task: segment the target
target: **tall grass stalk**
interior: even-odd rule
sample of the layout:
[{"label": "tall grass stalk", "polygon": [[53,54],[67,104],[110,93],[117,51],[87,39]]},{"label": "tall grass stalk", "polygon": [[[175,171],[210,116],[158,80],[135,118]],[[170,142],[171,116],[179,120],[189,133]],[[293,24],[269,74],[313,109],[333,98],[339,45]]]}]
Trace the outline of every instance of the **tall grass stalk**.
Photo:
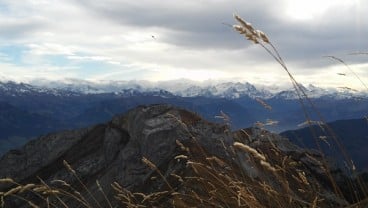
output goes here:
[{"label": "tall grass stalk", "polygon": [[[343,156],[345,160],[352,172],[356,170],[352,159],[347,153],[344,147],[341,143],[340,140],[330,127],[326,124],[325,120],[320,112],[316,107],[312,101],[308,96],[305,91],[301,86],[296,80],[289,70],[277,49],[272,43],[265,33],[259,30],[257,30],[249,23],[244,20],[239,16],[235,14],[234,16],[235,20],[241,25],[233,25],[234,29],[248,40],[254,44],[260,45],[267,53],[277,61],[285,71],[290,79],[301,104],[305,117],[307,121],[312,121],[311,116],[307,109],[307,104],[311,107],[314,113],[316,113],[319,118],[323,124],[327,129],[326,133],[330,134]],[[341,197],[343,197],[342,191],[340,189],[337,185],[330,172],[327,165],[327,161],[325,157],[323,157],[323,163],[325,167],[325,172],[334,188],[335,194]],[[311,132],[315,140],[318,149],[321,153],[324,156],[319,140],[312,125],[310,125]],[[350,68],[344,61],[333,56],[329,56],[329,57],[341,62],[352,71],[355,75],[368,90],[368,88],[364,83]],[[362,189],[366,196],[365,185],[359,180],[359,185]],[[351,183],[351,188],[353,189],[353,185]],[[359,197],[355,194],[355,197],[357,198]],[[355,190],[351,190],[354,192],[355,193]],[[306,122],[309,124],[311,122]]]}]

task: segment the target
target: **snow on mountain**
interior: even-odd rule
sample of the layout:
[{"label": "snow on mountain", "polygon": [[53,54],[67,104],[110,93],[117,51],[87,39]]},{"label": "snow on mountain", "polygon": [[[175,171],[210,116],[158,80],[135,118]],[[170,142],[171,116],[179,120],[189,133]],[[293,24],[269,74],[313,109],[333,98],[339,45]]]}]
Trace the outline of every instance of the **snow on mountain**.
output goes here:
[{"label": "snow on mountain", "polygon": [[39,93],[52,95],[57,96],[67,96],[76,95],[77,93],[72,91],[68,91],[60,89],[48,87],[40,87],[38,86],[25,83],[18,83],[11,81],[0,81],[0,92],[5,95],[16,96],[20,95],[29,94]]},{"label": "snow on mountain", "polygon": [[145,92],[162,92],[166,91],[178,96],[189,97],[198,96],[215,97],[238,98],[247,95],[251,97],[268,97],[272,95],[267,91],[258,91],[254,86],[249,83],[231,82],[215,83],[202,83],[185,80],[164,81],[155,83],[147,81],[101,81],[95,82],[83,80],[71,79],[65,79],[60,81],[40,80],[34,80],[30,82],[33,85],[49,88],[51,87],[81,93],[87,94],[110,93],[125,93],[130,89],[131,91],[144,93]]},{"label": "snow on mountain", "polygon": [[258,97],[263,97],[263,98],[267,97],[271,95],[271,93],[258,91],[254,86],[247,82],[246,83],[242,83],[238,82],[234,83],[230,82],[225,82],[227,83],[221,83],[216,85],[209,88],[210,92],[215,96],[221,97],[232,98],[238,98],[246,95],[253,98]]},{"label": "snow on mountain", "polygon": [[272,94],[276,94],[284,90],[289,89],[291,85],[289,85],[283,86],[274,84],[270,85],[260,84],[254,84],[254,85],[259,91],[263,91],[268,92]]},{"label": "snow on mountain", "polygon": [[[0,90],[4,91],[12,89],[15,93],[28,93],[32,92],[51,93],[56,95],[75,94],[89,94],[112,93],[129,96],[141,94],[157,95],[162,96],[170,96],[175,95],[185,97],[193,97],[197,96],[212,97],[219,97],[231,99],[235,99],[240,97],[247,96],[254,98],[260,98],[267,99],[271,98],[294,99],[298,98],[294,88],[285,89],[285,87],[271,86],[253,85],[247,82],[233,82],[229,81],[223,82],[218,81],[198,82],[182,79],[178,80],[154,82],[134,80],[130,81],[93,81],[74,79],[53,80],[39,79],[35,79],[25,83],[18,83],[10,81],[6,82],[0,80]],[[357,92],[349,88],[343,88],[333,89],[321,88],[311,84],[306,86],[300,86],[310,98],[329,97],[337,98],[364,97],[368,97],[368,92]]]},{"label": "snow on mountain", "polygon": [[[311,84],[310,84],[306,86],[300,85],[302,86],[300,86],[309,98],[318,98],[327,97],[337,99],[343,99],[348,98],[359,99],[363,97],[368,97],[368,92],[360,91],[345,87],[339,88],[321,88]],[[277,98],[290,99],[298,99],[298,96],[294,88],[290,88],[290,89],[279,91],[281,92],[275,93],[273,97]],[[303,96],[302,93],[301,96]]]},{"label": "snow on mountain", "polygon": [[[315,98],[324,96],[335,93],[335,91],[317,87],[311,84],[307,86],[300,85],[300,87],[306,94],[309,98]],[[289,88],[291,89],[284,90],[280,92],[276,93],[275,97],[277,97],[285,99],[298,99],[298,94],[297,94],[295,89],[293,88]],[[300,94],[300,96],[303,96],[303,94]]]},{"label": "snow on mountain", "polygon": [[94,83],[89,81],[76,79],[67,79],[59,80],[53,81],[55,80],[39,79],[34,79],[36,80],[31,80],[29,83],[36,86],[43,88],[49,88],[60,89],[68,91],[76,92],[86,94],[92,94],[103,93],[108,92],[99,87],[98,83]]},{"label": "snow on mountain", "polygon": [[199,83],[183,80],[178,80],[180,81],[175,81],[170,84],[167,82],[162,85],[159,82],[157,87],[162,87],[176,95],[184,97],[202,96],[209,97],[238,98],[246,95],[252,97],[264,97],[267,93],[260,92],[252,85],[246,82],[245,83],[235,82],[226,82],[218,83],[214,82],[212,83]]}]

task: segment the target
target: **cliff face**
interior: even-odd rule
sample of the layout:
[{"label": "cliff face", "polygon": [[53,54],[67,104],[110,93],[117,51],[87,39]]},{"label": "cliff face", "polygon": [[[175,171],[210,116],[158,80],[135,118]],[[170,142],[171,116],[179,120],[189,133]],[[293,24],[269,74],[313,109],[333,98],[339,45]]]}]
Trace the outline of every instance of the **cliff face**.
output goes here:
[{"label": "cliff face", "polygon": [[[138,200],[134,194],[130,197],[143,204],[183,207],[203,204],[204,208],[212,204],[238,206],[241,200],[240,193],[247,193],[257,206],[268,206],[273,201],[265,193],[279,197],[279,203],[289,203],[290,206],[304,204],[335,207],[348,204],[336,186],[343,183],[344,176],[337,170],[330,168],[330,178],[326,172],[319,154],[301,149],[277,135],[258,129],[246,129],[232,133],[227,126],[208,122],[191,112],[166,105],[139,106],[122,116],[115,116],[110,122],[89,128],[46,135],[30,142],[20,149],[10,151],[0,159],[0,178],[11,178],[21,184],[39,183],[52,185],[63,180],[84,196],[90,196],[89,192],[95,197],[84,197],[92,207],[110,207],[109,203],[117,205],[124,205],[124,199],[118,196],[116,184],[115,189],[110,185],[116,182],[122,187],[121,193],[133,193],[138,192],[147,195],[154,192],[161,192],[160,198],[153,200]],[[27,207],[28,205],[10,194],[5,199],[5,207]],[[24,197],[44,207],[48,202],[26,192]],[[62,200],[71,207],[76,207],[77,201],[69,197],[61,196]],[[14,184],[0,183],[0,192],[6,193]],[[63,161],[67,161],[73,170],[64,167]],[[248,145],[249,149],[242,149],[240,143]],[[237,146],[233,146],[234,142],[240,142]],[[143,156],[150,161],[142,161]],[[232,192],[235,199],[230,200]],[[61,203],[54,199],[55,204]],[[208,179],[208,183],[202,182]],[[100,193],[103,188],[104,194]],[[218,189],[223,189],[223,193]]]}]

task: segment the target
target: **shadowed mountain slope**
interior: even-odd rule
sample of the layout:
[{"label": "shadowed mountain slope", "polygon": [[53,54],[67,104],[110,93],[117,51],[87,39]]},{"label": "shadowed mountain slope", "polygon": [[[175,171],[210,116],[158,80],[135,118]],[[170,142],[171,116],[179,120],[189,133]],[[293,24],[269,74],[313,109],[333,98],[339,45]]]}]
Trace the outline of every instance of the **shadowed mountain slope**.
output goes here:
[{"label": "shadowed mountain slope", "polygon": [[[368,120],[365,118],[361,119],[340,120],[328,123],[327,122],[328,127],[332,130],[347,152],[352,158],[357,168],[360,169],[368,170],[368,159],[367,155],[368,149]],[[293,142],[297,144],[302,145],[308,148],[318,149],[317,148],[313,134],[319,139],[322,148],[325,153],[331,157],[340,158],[336,150],[337,149],[332,146],[336,146],[334,140],[330,134],[328,134],[327,127],[322,126],[322,128],[318,126],[313,126],[313,131],[308,127],[302,128],[302,129],[286,131],[280,134],[288,138]]]},{"label": "shadowed mountain slope", "polygon": [[[49,202],[59,207],[64,203],[70,207],[77,207],[83,202],[93,207],[109,207],[109,203],[123,207],[132,204],[139,204],[151,207],[155,206],[166,207],[210,207],[214,206],[239,207],[242,203],[248,207],[300,207],[304,206],[333,207],[341,207],[353,200],[345,183],[349,179],[339,170],[328,165],[333,182],[326,176],[321,156],[317,153],[299,148],[280,136],[258,129],[243,129],[232,133],[228,126],[208,122],[196,114],[185,110],[167,105],[139,106],[123,115],[116,116],[109,122],[83,129],[46,135],[30,142],[20,149],[10,151],[0,159],[0,178],[11,178],[18,183],[9,195],[9,191],[15,184],[0,180],[0,192],[4,193],[5,207],[26,207],[30,205],[14,196],[21,196],[45,208]],[[65,189],[65,183],[79,193],[85,201],[58,193]],[[39,184],[42,178],[42,183],[28,192],[25,184]],[[44,191],[38,193],[42,186]],[[101,193],[101,187],[106,195]]]}]

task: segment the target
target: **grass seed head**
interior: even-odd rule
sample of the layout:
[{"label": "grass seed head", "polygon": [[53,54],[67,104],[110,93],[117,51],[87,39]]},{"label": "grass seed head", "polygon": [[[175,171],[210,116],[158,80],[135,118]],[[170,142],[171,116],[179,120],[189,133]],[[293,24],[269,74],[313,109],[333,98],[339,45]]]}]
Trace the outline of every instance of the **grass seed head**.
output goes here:
[{"label": "grass seed head", "polygon": [[48,188],[44,186],[40,186],[33,188],[33,191],[36,192],[40,193],[46,191]]},{"label": "grass seed head", "polygon": [[259,37],[266,43],[270,43],[269,39],[268,38],[265,33],[259,30],[257,30]]},{"label": "grass seed head", "polygon": [[304,172],[298,172],[300,171],[297,172],[299,177],[301,180],[305,185],[309,185],[309,183],[306,177]]},{"label": "grass seed head", "polygon": [[155,164],[150,161],[145,157],[143,157],[142,160],[142,162],[152,169],[152,170],[156,170],[157,168]]},{"label": "grass seed head", "polygon": [[242,26],[243,27],[250,31],[252,33],[255,31],[253,27],[252,28],[252,24],[247,22],[244,20],[239,16],[235,14],[234,13],[234,17]]},{"label": "grass seed head", "polygon": [[241,151],[247,152],[251,154],[256,158],[260,160],[266,161],[264,160],[266,160],[265,156],[264,156],[258,152],[258,151],[253,148],[249,146],[239,142],[235,142],[233,146],[238,149],[243,150]]},{"label": "grass seed head", "polygon": [[224,167],[226,166],[226,163],[222,160],[215,156],[211,156],[213,157],[207,157],[206,160],[211,161],[215,161],[219,166]]},{"label": "grass seed head", "polygon": [[234,18],[241,24],[239,25],[233,25],[233,28],[242,35],[244,35],[246,39],[251,41],[255,44],[259,44],[261,41],[268,44],[271,44],[268,37],[267,37],[265,33],[259,30],[257,30],[253,27],[251,23],[247,22],[244,20],[239,16],[235,14],[234,13]]},{"label": "grass seed head", "polygon": [[273,166],[269,165],[271,164],[265,161],[261,160],[260,163],[260,164],[268,170],[272,172],[276,172],[276,170]]},{"label": "grass seed head", "polygon": [[64,165],[68,170],[69,171],[74,174],[76,174],[75,170],[71,167],[67,161],[63,160],[63,163]]},{"label": "grass seed head", "polygon": [[37,186],[34,184],[28,184],[24,186],[23,186],[21,190],[20,189],[19,193],[23,193],[24,191],[29,190]]},{"label": "grass seed head", "polygon": [[178,160],[179,159],[188,159],[188,156],[184,155],[177,155],[177,157],[176,155],[174,159]]},{"label": "grass seed head", "polygon": [[177,140],[175,141],[178,146],[179,146],[182,151],[190,152],[189,151],[189,149],[182,144],[179,140]]},{"label": "grass seed head", "polygon": [[180,176],[176,174],[171,173],[170,175],[176,178],[178,181],[183,183],[184,181],[181,176]]},{"label": "grass seed head", "polygon": [[0,183],[16,183],[10,178],[1,178],[0,181]]},{"label": "grass seed head", "polygon": [[53,183],[59,183],[63,186],[70,187],[70,186],[71,185],[66,182],[62,180],[57,179],[50,182]]},{"label": "grass seed head", "polygon": [[11,189],[7,192],[3,195],[5,196],[8,196],[14,194],[18,192],[22,189],[22,186],[18,186],[16,187]]}]

